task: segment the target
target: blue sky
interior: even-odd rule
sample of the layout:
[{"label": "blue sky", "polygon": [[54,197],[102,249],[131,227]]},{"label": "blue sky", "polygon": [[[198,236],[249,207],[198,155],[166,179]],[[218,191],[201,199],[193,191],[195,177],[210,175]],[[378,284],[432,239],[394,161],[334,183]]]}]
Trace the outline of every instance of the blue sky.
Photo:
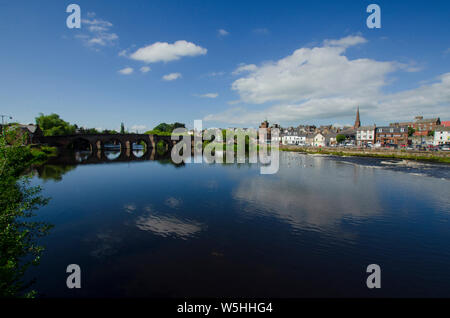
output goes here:
[{"label": "blue sky", "polygon": [[[161,122],[183,122],[192,128],[194,119],[204,119],[204,127],[255,127],[264,119],[285,125],[312,124],[353,124],[356,106],[360,106],[363,124],[384,124],[395,121],[412,119],[415,115],[440,116],[442,120],[450,120],[450,2],[446,1],[229,1],[38,1],[0,1],[0,111],[23,123],[33,122],[39,112],[60,114],[65,120],[87,127],[117,129],[123,121],[128,129],[148,130]],[[71,2],[81,6],[82,29],[68,29],[66,25],[66,8]],[[381,8],[381,29],[368,29],[366,25],[366,6],[376,2]]]}]

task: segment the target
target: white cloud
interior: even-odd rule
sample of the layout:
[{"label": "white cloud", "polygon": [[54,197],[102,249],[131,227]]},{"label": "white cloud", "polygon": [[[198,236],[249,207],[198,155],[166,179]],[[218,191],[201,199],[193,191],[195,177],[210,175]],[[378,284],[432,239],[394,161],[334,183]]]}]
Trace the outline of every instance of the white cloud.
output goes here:
[{"label": "white cloud", "polygon": [[218,32],[219,36],[225,36],[229,35],[229,32],[223,29],[219,29]]},{"label": "white cloud", "polygon": [[148,63],[165,62],[173,61],[178,60],[182,57],[189,56],[193,56],[204,55],[207,53],[207,49],[201,47],[193,43],[181,40],[172,44],[165,42],[158,42],[139,49],[130,55],[130,58]]},{"label": "white cloud", "polygon": [[142,73],[146,73],[150,71],[151,69],[151,68],[147,66],[144,66],[140,68],[140,70]]},{"label": "white cloud", "polygon": [[194,96],[205,98],[217,98],[219,94],[217,93],[207,93],[205,94],[195,94]]},{"label": "white cloud", "polygon": [[168,81],[172,81],[182,77],[183,76],[179,73],[172,73],[165,75],[163,77],[162,76],[163,80]]},{"label": "white cloud", "polygon": [[240,64],[240,65],[236,70],[231,73],[234,75],[236,75],[245,72],[252,72],[257,70],[257,66],[254,64],[247,64],[249,65],[244,64]]},{"label": "white cloud", "polygon": [[127,68],[124,68],[118,71],[119,73],[124,75],[128,75],[132,74],[134,70],[132,69],[134,68],[129,67],[125,67]]},{"label": "white cloud", "polygon": [[367,41],[364,37],[360,36],[349,36],[336,40],[325,40],[324,43],[325,46],[336,46],[345,48],[359,44],[362,44],[367,42]]},{"label": "white cloud", "polygon": [[390,62],[380,62],[369,59],[360,59],[350,60],[343,54],[350,43],[361,43],[362,40],[352,40],[345,38],[340,40],[326,41],[327,43],[342,44],[343,46],[326,46],[310,48],[302,48],[297,50],[291,55],[277,61],[264,64],[258,67],[252,66],[244,66],[237,69],[235,73],[245,68],[251,72],[246,76],[238,79],[232,84],[232,89],[236,91],[244,102],[259,104],[276,101],[295,102],[307,99],[331,97],[340,95],[349,96],[365,96],[375,94],[385,83],[385,75],[395,70],[395,64]]},{"label": "white cloud", "polygon": [[[335,120],[336,118],[353,117],[357,106],[361,107],[361,115],[385,121],[409,119],[415,114],[426,112],[428,116],[450,117],[450,73],[443,74],[433,84],[426,84],[414,89],[389,94],[383,93],[382,89],[390,83],[386,78],[390,74],[396,71],[416,71],[420,69],[414,64],[403,64],[396,62],[385,62],[365,58],[349,59],[344,55],[348,47],[367,42],[363,37],[356,36],[335,40],[325,40],[322,46],[298,49],[293,54],[274,62],[270,62],[257,66],[242,66],[249,68],[248,73],[232,83],[232,89],[239,94],[241,103],[258,104],[272,103],[261,109],[238,107],[232,108],[220,113],[207,115],[203,120],[236,124],[254,124],[265,118],[278,122],[293,122],[308,119],[326,119]],[[240,73],[239,67],[235,72]]]},{"label": "white cloud", "polygon": [[118,56],[122,56],[123,57],[127,56],[127,50],[125,49],[123,50],[121,50],[118,54]]},{"label": "white cloud", "polygon": [[131,127],[131,131],[134,131],[132,132],[136,131],[141,132],[147,129],[147,126],[145,125],[134,125]]},{"label": "white cloud", "polygon": [[82,19],[82,31],[87,30],[87,33],[78,34],[76,37],[81,39],[85,45],[96,48],[104,46],[114,46],[119,38],[117,34],[110,31],[113,26],[111,22],[101,19],[95,18],[96,14],[93,12],[87,12],[87,18]]}]

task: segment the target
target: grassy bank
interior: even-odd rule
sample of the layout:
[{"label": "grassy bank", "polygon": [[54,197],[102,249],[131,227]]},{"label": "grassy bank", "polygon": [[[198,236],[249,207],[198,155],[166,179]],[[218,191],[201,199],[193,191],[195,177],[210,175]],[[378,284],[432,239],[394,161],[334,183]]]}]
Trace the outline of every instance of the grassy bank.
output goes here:
[{"label": "grassy bank", "polygon": [[31,157],[30,158],[30,165],[33,164],[42,164],[46,162],[49,159],[58,155],[58,150],[56,147],[44,146],[39,146],[35,147],[31,147],[30,150]]},{"label": "grassy bank", "polygon": [[419,161],[434,162],[450,164],[450,155],[448,154],[439,155],[429,154],[416,153],[396,152],[381,152],[353,151],[331,150],[319,148],[288,147],[280,147],[280,151],[284,151],[299,152],[311,154],[322,154],[338,156],[344,156],[367,157],[376,158],[397,159],[412,160]]}]

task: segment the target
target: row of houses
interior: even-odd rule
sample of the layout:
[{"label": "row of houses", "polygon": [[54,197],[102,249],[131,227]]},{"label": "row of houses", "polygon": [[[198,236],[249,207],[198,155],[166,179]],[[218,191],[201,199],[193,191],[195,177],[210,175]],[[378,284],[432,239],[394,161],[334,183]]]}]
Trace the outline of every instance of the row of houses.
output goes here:
[{"label": "row of houses", "polygon": [[[360,146],[375,146],[379,147],[396,146],[421,146],[450,144],[450,121],[442,121],[438,118],[425,119],[421,116],[415,117],[414,121],[397,123],[392,123],[387,126],[381,126],[377,127],[375,124],[366,126],[361,126],[360,117],[358,107],[354,126],[341,128],[330,125],[317,127],[312,125],[301,125],[297,127],[280,128],[280,136],[276,138],[272,138],[272,142],[278,142],[285,145],[313,146],[318,147],[332,146],[338,144],[338,140],[342,143]],[[260,128],[268,128],[268,122],[266,121],[261,124]],[[277,124],[271,127],[279,127]]]},{"label": "row of houses", "polygon": [[383,146],[390,145],[405,146],[409,145],[416,146],[437,146],[446,144],[450,144],[450,121],[442,122],[441,123],[440,118],[435,118],[425,119],[421,116],[417,116],[414,121],[410,122],[396,123],[392,123],[388,126],[377,127],[376,125],[370,126],[358,127],[356,137],[357,145],[362,146],[371,144]]}]

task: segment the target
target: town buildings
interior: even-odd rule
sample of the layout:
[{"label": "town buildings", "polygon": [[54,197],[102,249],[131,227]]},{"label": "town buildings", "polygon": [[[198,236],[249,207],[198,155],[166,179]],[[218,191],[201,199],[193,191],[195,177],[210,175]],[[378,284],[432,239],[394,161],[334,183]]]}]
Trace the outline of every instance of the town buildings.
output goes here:
[{"label": "town buildings", "polygon": [[4,127],[14,127],[18,128],[17,133],[14,138],[20,139],[23,143],[23,144],[27,145],[38,142],[37,141],[37,139],[43,135],[42,131],[38,125],[32,124],[24,125],[26,124],[9,124],[5,125],[0,125],[0,133],[4,133],[3,132]]},{"label": "town buildings", "polygon": [[[300,125],[296,127],[291,126],[283,129],[278,123],[270,126],[267,120],[263,121],[258,128],[266,128],[268,132],[266,142],[287,145],[322,147],[338,146],[338,139],[342,145],[349,146],[350,145],[361,147],[375,146],[376,147],[388,147],[392,146],[405,147],[410,145],[423,147],[427,147],[431,145],[438,145],[450,143],[449,137],[450,121],[441,121],[439,117],[431,118],[423,118],[423,116],[416,116],[413,121],[407,122],[397,122],[389,124],[389,126],[382,126],[378,127],[374,124],[365,126],[361,125],[360,109],[357,106],[354,126],[336,127],[332,125],[323,125],[319,126],[311,125]],[[275,128],[279,129],[279,136],[271,136],[271,130]]]},{"label": "town buildings", "polygon": [[287,145],[300,145],[305,146],[306,144],[306,135],[305,133],[301,133],[297,130],[292,130],[294,131],[287,131],[282,137],[282,144]]},{"label": "town buildings", "polygon": [[326,140],[325,136],[320,133],[317,133],[314,137],[313,146],[316,147],[325,147],[326,145]]},{"label": "town buildings", "polygon": [[450,126],[443,126],[436,128],[436,129],[434,133],[434,145],[437,146],[437,145],[450,144]]},{"label": "town buildings", "polygon": [[397,127],[391,126],[385,126],[381,127],[376,127],[375,132],[376,143],[382,146],[389,146],[391,145],[404,146],[408,145],[408,130],[407,126],[401,126]]},{"label": "town buildings", "polygon": [[358,128],[357,129],[356,137],[357,145],[360,146],[374,145],[375,144],[375,140],[376,134],[375,135],[376,125],[371,125],[373,126],[362,126]]}]

